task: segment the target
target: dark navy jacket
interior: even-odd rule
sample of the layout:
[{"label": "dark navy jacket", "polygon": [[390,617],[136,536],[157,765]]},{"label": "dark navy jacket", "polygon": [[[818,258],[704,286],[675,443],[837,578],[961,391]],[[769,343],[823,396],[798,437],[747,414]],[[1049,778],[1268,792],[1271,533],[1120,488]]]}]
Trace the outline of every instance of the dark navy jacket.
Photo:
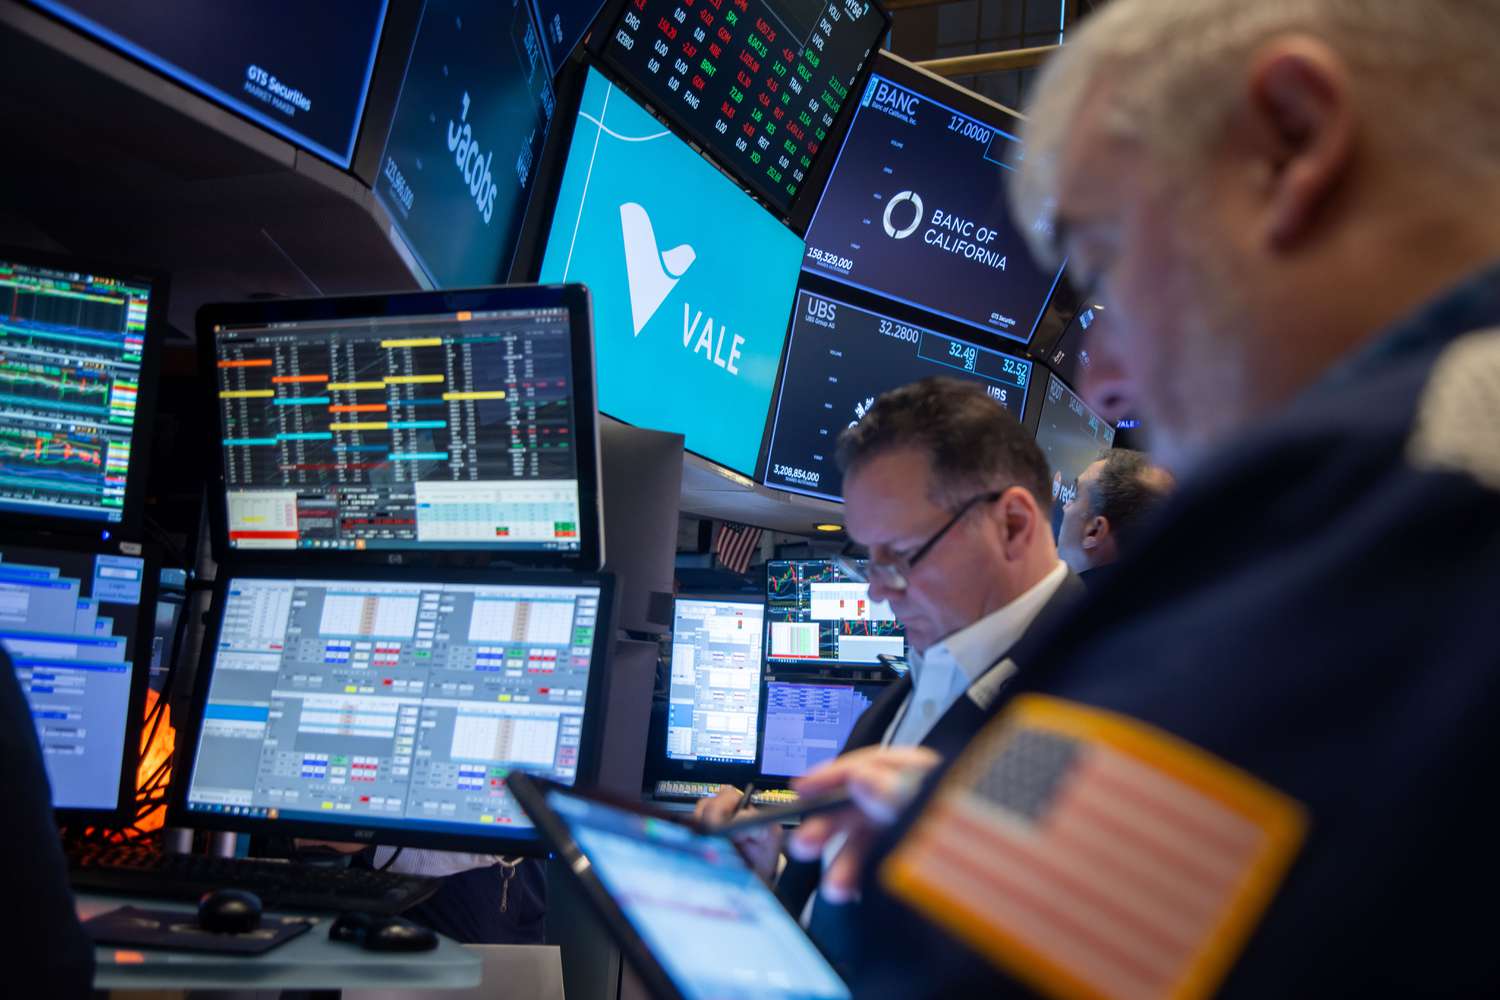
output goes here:
[{"label": "dark navy jacket", "polygon": [[[1264,424],[1242,436],[1186,482],[1141,541],[1138,557],[1103,585],[1083,609],[1041,642],[1041,656],[1015,686],[1125,713],[1189,741],[1301,801],[1311,818],[1307,842],[1220,993],[1227,998],[1500,995],[1500,863],[1495,781],[1500,746],[1500,267],[1470,280],[1345,362]],[[867,880],[856,991],[861,997],[1027,996],[1006,974],[931,927]],[[1419,412],[1438,415],[1420,423],[1458,459],[1448,469],[1414,438]]]}]

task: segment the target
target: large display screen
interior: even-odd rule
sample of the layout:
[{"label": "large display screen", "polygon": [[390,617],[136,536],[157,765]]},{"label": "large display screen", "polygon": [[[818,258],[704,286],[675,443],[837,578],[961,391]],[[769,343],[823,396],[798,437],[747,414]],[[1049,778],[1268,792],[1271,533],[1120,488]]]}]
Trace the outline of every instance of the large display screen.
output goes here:
[{"label": "large display screen", "polygon": [[575,552],[581,550],[578,436],[593,429],[578,426],[574,403],[572,332],[568,308],[536,308],[219,326],[213,333],[230,547],[244,549],[494,549]]},{"label": "large display screen", "polygon": [[30,705],[51,788],[53,808],[111,812],[119,804],[130,723],[134,671],[149,651],[137,648],[146,566],[143,559],[120,555],[6,545],[0,549],[0,635]]},{"label": "large display screen", "polygon": [[928,376],[945,375],[978,382],[1019,421],[1023,416],[1032,370],[1031,362],[804,290],[800,294],[794,317],[773,425],[765,482],[773,487],[833,500],[841,499],[842,477],[833,458],[839,433],[858,423],[880,394]]},{"label": "large display screen", "polygon": [[582,281],[593,295],[600,412],[640,427],[683,433],[689,450],[747,475],[754,475],[795,291],[802,245],[799,239],[601,75],[589,71],[541,270],[542,281]]},{"label": "large display screen", "polygon": [[527,0],[497,3],[474,0],[429,0],[424,10],[375,188],[428,278],[439,288],[492,284],[505,280],[556,101],[540,38]]},{"label": "large display screen", "polygon": [[304,0],[33,0],[50,13],[282,137],[345,168],[350,165],[388,0],[342,0],[338,3],[309,3]]},{"label": "large display screen", "polygon": [[1060,525],[1063,507],[1077,496],[1079,476],[1114,445],[1115,429],[1093,411],[1055,375],[1050,375],[1036,438],[1052,470],[1053,524],[1054,534]]},{"label": "large display screen", "polygon": [[801,191],[814,162],[825,150],[829,133],[854,84],[887,28],[885,13],[863,0],[630,0],[605,47],[606,57],[651,101],[732,172],[775,207],[785,212]]},{"label": "large display screen", "polygon": [[[945,84],[883,58],[868,81],[828,183],[807,234],[805,268],[939,316],[1028,343],[1062,272],[1040,269],[1010,218],[1006,190],[1020,143],[1011,133],[1020,121]],[[916,82],[905,84],[889,74],[898,70]]]},{"label": "large display screen", "polygon": [[756,758],[763,638],[763,605],[759,602],[681,598],[675,604],[667,726],[666,756],[674,760],[753,763]]},{"label": "large display screen", "polygon": [[868,584],[850,578],[834,560],[775,560],[767,563],[766,640],[767,665],[773,667],[840,667],[880,665],[880,654],[903,658],[906,653],[905,632],[888,603],[870,601]]},{"label": "large display screen", "polygon": [[536,585],[258,578],[239,577],[227,583],[222,625],[214,650],[186,800],[189,812],[229,814],[255,819],[378,826],[451,834],[495,833],[531,826],[505,786],[510,769],[523,769],[570,785],[577,775],[601,598],[598,585]]},{"label": "large display screen", "polygon": [[0,511],[116,523],[124,519],[132,449],[153,290],[147,282],[0,260]]}]

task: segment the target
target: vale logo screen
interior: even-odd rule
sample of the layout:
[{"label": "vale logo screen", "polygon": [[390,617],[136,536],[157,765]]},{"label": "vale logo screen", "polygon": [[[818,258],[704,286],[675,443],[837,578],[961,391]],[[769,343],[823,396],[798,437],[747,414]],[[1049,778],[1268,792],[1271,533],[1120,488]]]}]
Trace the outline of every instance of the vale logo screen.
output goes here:
[{"label": "vale logo screen", "polygon": [[594,308],[599,409],[611,416],[638,426],[685,434],[687,449],[748,475],[753,475],[786,334],[802,252],[798,238],[600,74],[590,70],[539,277],[545,282],[584,282],[591,290]]}]

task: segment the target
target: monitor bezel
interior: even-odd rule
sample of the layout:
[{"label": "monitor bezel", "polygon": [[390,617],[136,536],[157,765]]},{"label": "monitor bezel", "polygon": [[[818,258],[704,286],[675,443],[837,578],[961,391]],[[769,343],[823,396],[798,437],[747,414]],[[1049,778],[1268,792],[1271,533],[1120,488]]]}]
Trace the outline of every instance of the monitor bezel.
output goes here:
[{"label": "monitor bezel", "polygon": [[[512,836],[460,833],[404,826],[362,823],[354,819],[344,823],[297,819],[266,819],[191,810],[187,804],[203,729],[204,711],[211,686],[229,586],[237,579],[294,579],[367,582],[406,582],[414,578],[412,571],[366,566],[330,566],[311,571],[302,564],[276,567],[221,567],[214,585],[202,649],[207,652],[197,667],[190,715],[179,727],[167,816],[167,826],[226,831],[253,835],[301,837],[376,845],[542,857],[547,851],[533,828]],[[500,577],[492,571],[452,567],[429,567],[421,570],[422,582],[489,585],[599,587],[599,613],[596,623],[590,671],[584,699],[584,721],[575,786],[586,786],[596,781],[602,748],[605,681],[613,640],[614,580],[610,574],[507,573]]]},{"label": "monitor bezel", "polygon": [[12,546],[44,551],[53,549],[90,556],[111,555],[142,559],[143,573],[133,646],[136,655],[132,661],[116,806],[112,809],[85,807],[53,807],[53,813],[57,824],[73,827],[96,826],[106,829],[133,825],[141,755],[140,742],[144,719],[161,559],[160,553],[153,545],[119,540],[87,539],[69,536],[43,535],[8,528],[0,530],[0,552]]},{"label": "monitor bezel", "polygon": [[[600,454],[591,297],[584,284],[566,284],[485,286],[476,288],[204,305],[197,314],[197,342],[205,412],[213,413],[214,429],[209,441],[208,508],[213,551],[217,560],[242,565],[323,565],[335,562],[364,565],[483,566],[523,569],[544,568],[594,572],[604,560]],[[576,552],[515,549],[454,549],[441,546],[369,549],[248,549],[229,546],[228,501],[217,387],[215,327],[375,317],[435,315],[449,312],[560,307],[569,310],[578,483],[580,548]]]},{"label": "monitor bezel", "polygon": [[[766,671],[762,676],[759,712],[757,722],[759,738],[755,768],[755,779],[758,787],[788,786],[801,775],[789,775],[769,774],[765,772],[765,732],[767,723],[769,686],[774,683],[796,686],[849,686],[869,692],[877,692],[877,697],[871,699],[870,709],[886,691],[898,681],[894,678],[867,679],[834,675],[830,676],[800,673],[776,674]],[[846,753],[848,740],[834,757]]]},{"label": "monitor bezel", "polygon": [[0,518],[21,518],[38,530],[98,539],[102,533],[138,540],[142,537],[146,491],[152,439],[148,427],[157,407],[160,366],[166,338],[169,276],[163,271],[99,259],[41,251],[0,244],[0,260],[19,265],[80,272],[95,276],[148,284],[150,289],[137,393],[135,421],[131,429],[131,454],[120,521],[6,509],[0,512]]}]

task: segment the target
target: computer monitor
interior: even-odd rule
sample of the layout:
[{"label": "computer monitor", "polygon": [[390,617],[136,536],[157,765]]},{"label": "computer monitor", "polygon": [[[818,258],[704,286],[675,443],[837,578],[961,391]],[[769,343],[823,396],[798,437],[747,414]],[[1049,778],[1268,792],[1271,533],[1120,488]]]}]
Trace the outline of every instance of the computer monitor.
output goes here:
[{"label": "computer monitor", "polygon": [[1115,429],[1092,410],[1058,376],[1049,373],[1047,389],[1042,408],[1036,438],[1052,470],[1053,524],[1054,534],[1060,527],[1063,507],[1077,495],[1079,476],[1106,451],[1113,447]]},{"label": "computer monitor", "polygon": [[599,699],[610,630],[611,580],[572,574],[566,581],[473,570],[406,570],[367,568],[310,577],[221,571],[192,724],[181,740],[186,746],[172,824],[504,854],[528,848],[533,833],[505,788],[509,772],[522,769],[568,784],[591,780],[596,768]]},{"label": "computer monitor", "polygon": [[748,765],[756,761],[758,723],[763,655],[764,603],[739,597],[678,595],[674,613],[665,754],[667,761],[709,764]]},{"label": "computer monitor", "polygon": [[672,625],[672,601],[683,467],[683,436],[624,425],[605,417],[600,422],[600,439],[606,567],[615,577],[618,599],[616,625],[621,629],[658,634]]},{"label": "computer monitor", "polygon": [[460,287],[489,284],[503,280],[508,271],[556,100],[530,3],[503,4],[473,0],[427,0],[415,41],[374,189],[428,279],[437,287]]},{"label": "computer monitor", "polygon": [[36,539],[10,534],[0,537],[0,636],[31,708],[51,789],[54,809],[62,820],[107,824],[121,818],[132,800],[146,686],[151,618],[156,593],[155,564],[136,546],[78,539],[51,539],[40,545]]},{"label": "computer monitor", "polygon": [[190,0],[34,0],[35,4],[61,20],[254,123],[342,167],[350,166],[388,0],[343,0],[335,4],[307,3],[302,0],[258,0],[254,3]]},{"label": "computer monitor", "polygon": [[800,776],[812,768],[835,758],[842,752],[858,719],[888,687],[888,682],[802,681],[772,679],[766,682],[763,695],[762,742],[760,757],[760,776],[769,779],[784,780]]},{"label": "computer monitor", "polygon": [[944,375],[978,383],[1019,421],[1023,418],[1033,362],[978,344],[975,338],[958,338],[804,289],[798,296],[773,420],[764,483],[770,487],[831,500],[841,500],[842,478],[833,454],[841,431],[856,425],[880,394],[926,377]]},{"label": "computer monitor", "polygon": [[588,292],[579,286],[522,286],[433,293],[274,301],[205,307],[198,315],[200,350],[219,420],[219,490],[209,504],[220,549],[245,557],[276,555],[275,550],[327,550],[385,558],[392,553],[466,550],[482,556],[594,569],[599,566],[598,464]]},{"label": "computer monitor", "polygon": [[805,269],[955,322],[1026,344],[1041,318],[1061,274],[1061,268],[1043,268],[1031,258],[1020,229],[1012,222],[1006,194],[1019,148],[1019,116],[882,51],[876,61],[806,236]]},{"label": "computer monitor", "polygon": [[767,563],[766,634],[766,660],[771,670],[792,667],[831,668],[880,666],[879,655],[904,656],[906,651],[905,631],[887,603],[869,601],[868,584],[851,579],[833,559],[774,560]]},{"label": "computer monitor", "polygon": [[0,513],[25,516],[42,526],[93,533],[100,525],[134,535],[143,514],[148,435],[136,433],[141,416],[153,410],[167,286],[164,277],[117,266],[90,264],[74,258],[0,247]]},{"label": "computer monitor", "polygon": [[585,281],[594,297],[601,412],[633,425],[685,434],[687,449],[748,476],[754,475],[795,291],[802,241],[599,73],[589,69],[541,267],[542,281]]},{"label": "computer monitor", "polygon": [[174,655],[178,652],[176,640],[187,597],[187,574],[185,570],[163,567],[158,576],[159,583],[155,609],[149,667],[148,682],[151,690],[161,693],[171,669]]},{"label": "computer monitor", "polygon": [[785,2],[778,0],[707,0],[698,7],[675,0],[633,0],[621,9],[617,23],[604,35],[603,56],[628,84],[777,211],[786,213],[803,192],[818,159],[829,152],[828,140],[850,93],[855,90],[891,21],[879,5],[861,0]]}]

